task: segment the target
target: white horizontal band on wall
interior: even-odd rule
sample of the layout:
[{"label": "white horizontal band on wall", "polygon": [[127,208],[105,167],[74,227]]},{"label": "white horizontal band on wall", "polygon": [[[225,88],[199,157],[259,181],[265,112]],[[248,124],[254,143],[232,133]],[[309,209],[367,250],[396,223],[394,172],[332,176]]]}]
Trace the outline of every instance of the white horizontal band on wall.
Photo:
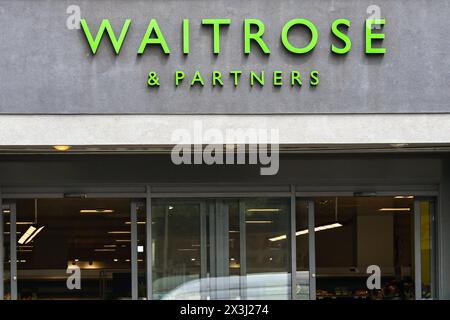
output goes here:
[{"label": "white horizontal band on wall", "polygon": [[393,115],[0,115],[0,146],[29,146],[62,144],[77,145],[165,145],[175,144],[172,138],[173,131],[180,128],[192,131],[196,123],[201,123],[203,130],[217,129],[223,132],[228,129],[278,129],[280,144],[361,144],[384,143],[450,143],[450,114],[397,114]]}]

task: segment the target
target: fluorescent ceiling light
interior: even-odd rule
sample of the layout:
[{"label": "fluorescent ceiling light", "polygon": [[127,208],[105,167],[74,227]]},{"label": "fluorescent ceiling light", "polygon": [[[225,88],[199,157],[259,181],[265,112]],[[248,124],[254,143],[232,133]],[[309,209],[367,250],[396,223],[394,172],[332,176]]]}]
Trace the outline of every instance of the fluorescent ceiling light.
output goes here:
[{"label": "fluorescent ceiling light", "polygon": [[114,249],[100,248],[98,249],[94,249],[94,251],[99,252],[113,252],[116,250]]},{"label": "fluorescent ceiling light", "polygon": [[237,230],[229,230],[229,233],[239,233],[239,231]]},{"label": "fluorescent ceiling light", "polygon": [[129,234],[132,232],[128,231],[108,231],[108,234]]},{"label": "fluorescent ceiling light", "polygon": [[[137,221],[137,224],[140,225],[146,224],[146,222],[144,221]],[[127,225],[131,225],[131,221],[128,221],[124,223]]]},{"label": "fluorescent ceiling light", "polygon": [[115,262],[118,262],[118,259],[116,258],[112,260]]},{"label": "fluorescent ceiling light", "polygon": [[[340,227],[344,226],[343,225],[339,223],[332,223],[334,224],[322,225],[324,226],[315,227],[315,232],[332,229]],[[268,239],[273,242],[276,241],[284,240],[288,237],[285,235],[281,235],[273,238]],[[296,236],[307,234],[308,234],[309,230],[307,229],[303,229],[305,230],[298,231],[296,232]]]},{"label": "fluorescent ceiling light", "polygon": [[283,211],[279,208],[254,208],[250,209],[247,209],[247,212],[278,212]]},{"label": "fluorescent ceiling light", "polygon": [[409,211],[407,212],[411,211],[411,208],[380,208],[379,211],[382,212],[388,212],[393,211],[397,212],[404,211]]},{"label": "fluorescent ceiling light", "polygon": [[117,239],[114,241],[119,242],[131,242],[131,240],[129,239]]},{"label": "fluorescent ceiling light", "polygon": [[24,243],[27,244],[30,242],[43,230],[44,226],[41,227],[37,230],[36,230],[32,236],[28,238],[28,240]]},{"label": "fluorescent ceiling light", "polygon": [[30,226],[27,230],[21,237],[18,241],[19,244],[25,244],[25,241],[35,232],[36,228],[34,226]]},{"label": "fluorescent ceiling light", "polygon": [[407,196],[397,196],[393,197],[396,199],[412,199],[415,197],[411,195]]},{"label": "fluorescent ceiling light", "polygon": [[200,249],[190,248],[179,248],[181,249],[177,249],[177,251],[197,251]]},{"label": "fluorescent ceiling light", "polygon": [[114,244],[113,244],[109,245],[104,245],[105,248],[114,248],[118,246]]},{"label": "fluorescent ceiling light", "polygon": [[[31,221],[19,221],[15,223],[17,224],[15,225],[31,225],[35,223]],[[10,225],[10,222],[6,222],[7,225]]]},{"label": "fluorescent ceiling light", "polygon": [[90,213],[114,213],[114,210],[110,209],[82,209],[81,208],[80,213],[87,213],[85,214]]},{"label": "fluorescent ceiling light", "polygon": [[249,224],[271,224],[274,222],[271,220],[247,220],[246,223]]},{"label": "fluorescent ceiling light", "polygon": [[9,214],[11,212],[10,209],[3,209],[3,213],[5,214]]}]

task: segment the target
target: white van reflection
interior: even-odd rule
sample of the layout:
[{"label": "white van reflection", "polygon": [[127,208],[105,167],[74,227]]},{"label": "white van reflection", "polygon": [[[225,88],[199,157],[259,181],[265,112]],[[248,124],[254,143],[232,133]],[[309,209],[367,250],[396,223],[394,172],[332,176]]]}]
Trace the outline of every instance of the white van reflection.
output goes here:
[{"label": "white van reflection", "polygon": [[[211,277],[199,279],[198,275],[190,276],[195,278],[191,280],[187,280],[185,276],[164,278],[157,279],[154,284],[154,291],[156,295],[155,299],[171,300],[232,299],[241,299],[256,300],[260,299],[273,300],[285,300],[291,297],[290,273],[280,272],[282,273],[255,273],[244,276]],[[308,299],[309,295],[309,272],[305,271],[297,272],[296,299]],[[169,283],[173,284],[178,281],[182,283],[166,293],[164,289]]]}]

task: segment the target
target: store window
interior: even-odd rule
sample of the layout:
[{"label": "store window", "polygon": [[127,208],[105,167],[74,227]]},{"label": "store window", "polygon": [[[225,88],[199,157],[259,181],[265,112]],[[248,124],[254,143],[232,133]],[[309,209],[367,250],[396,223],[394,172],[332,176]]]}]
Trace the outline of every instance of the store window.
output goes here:
[{"label": "store window", "polygon": [[18,299],[26,300],[31,299],[131,299],[130,251],[130,200],[126,199],[21,199],[16,201],[17,215],[17,287]]},{"label": "store window", "polygon": [[[317,288],[316,294],[318,299],[332,298],[349,299],[415,299],[414,267],[414,198],[407,196],[395,197],[332,197],[316,198],[314,202],[315,208],[315,233]],[[380,289],[367,286],[368,277],[373,273],[374,268],[379,268],[380,274]]]}]

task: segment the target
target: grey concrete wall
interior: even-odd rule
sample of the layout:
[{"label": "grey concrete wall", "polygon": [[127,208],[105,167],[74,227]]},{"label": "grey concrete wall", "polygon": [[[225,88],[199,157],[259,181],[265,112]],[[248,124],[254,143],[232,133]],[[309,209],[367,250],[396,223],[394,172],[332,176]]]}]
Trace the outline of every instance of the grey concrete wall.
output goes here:
[{"label": "grey concrete wall", "polygon": [[[379,0],[309,0],[301,1],[287,0],[275,1],[271,0],[185,1],[179,0],[157,1],[131,0],[0,0],[0,113],[250,113],[379,113],[450,112],[450,75],[448,71],[450,44],[448,36],[450,4],[447,0],[405,0],[401,1]],[[242,76],[240,85],[236,89],[226,77],[224,88],[211,88],[211,70],[221,70],[224,74],[233,69],[240,69],[244,71],[264,69],[268,75],[274,70],[288,71],[298,69],[306,75],[314,68],[320,72],[321,83],[315,89],[306,84],[300,89],[285,85],[277,89],[268,83],[262,88],[250,88],[246,73]],[[66,26],[67,15],[66,10],[69,5],[79,5],[82,15],[92,28],[97,28],[102,18],[109,18],[117,31],[126,18],[134,19],[119,57],[113,54],[108,39],[104,38],[96,57],[92,55],[81,30],[69,30]],[[306,56],[297,56],[286,51],[280,42],[280,32],[284,23],[295,17],[307,18],[316,24],[319,32],[319,41],[314,51]],[[389,50],[383,57],[367,57],[364,53],[364,21],[368,17],[367,8],[373,4],[378,5],[386,21],[384,46]],[[243,52],[243,18],[260,18],[266,25],[265,39],[272,52],[268,58],[256,51],[247,57]],[[351,19],[352,25],[348,33],[354,43],[351,52],[341,58],[330,53],[330,23],[337,18]],[[149,49],[139,58],[136,53],[150,17],[157,19],[172,52],[169,56],[164,56],[158,48]],[[233,23],[221,33],[221,55],[213,56],[211,30],[200,26],[201,18],[231,18]],[[207,84],[204,88],[189,88],[187,81],[176,89],[173,82],[173,71],[181,69],[191,76],[196,69],[204,72]],[[183,18],[191,19],[191,54],[184,56],[181,50],[181,27]],[[154,69],[160,76],[161,87],[157,89],[146,86],[147,73]],[[305,43],[305,33],[293,30],[290,41],[300,44]]]}]

